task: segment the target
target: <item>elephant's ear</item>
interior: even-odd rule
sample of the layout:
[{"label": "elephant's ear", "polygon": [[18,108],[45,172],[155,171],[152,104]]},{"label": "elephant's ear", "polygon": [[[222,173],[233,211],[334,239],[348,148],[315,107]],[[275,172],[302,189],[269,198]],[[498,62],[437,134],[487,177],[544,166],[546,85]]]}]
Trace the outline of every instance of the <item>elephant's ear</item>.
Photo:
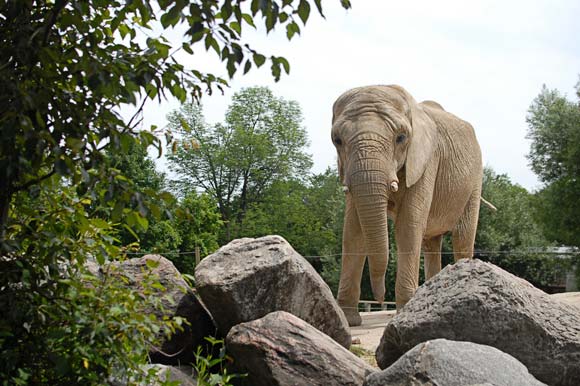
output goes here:
[{"label": "elephant's ear", "polygon": [[406,164],[406,186],[410,187],[416,183],[422,176],[426,168],[429,161],[433,156],[436,145],[436,124],[420,105],[413,101],[410,108],[410,118],[412,129],[412,133],[410,143],[407,151]]}]

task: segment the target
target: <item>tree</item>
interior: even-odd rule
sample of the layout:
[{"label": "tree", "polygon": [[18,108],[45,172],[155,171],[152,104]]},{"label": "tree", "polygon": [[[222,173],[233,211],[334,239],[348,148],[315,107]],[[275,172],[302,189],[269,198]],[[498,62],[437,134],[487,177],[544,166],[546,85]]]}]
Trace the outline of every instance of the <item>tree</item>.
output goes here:
[{"label": "tree", "polygon": [[[244,3],[237,1],[149,1],[76,1],[72,0],[38,1],[2,0],[0,4],[0,205],[0,306],[9,311],[0,322],[0,378],[4,384],[105,384],[113,372],[138,380],[149,347],[161,327],[176,328],[170,323],[143,317],[141,299],[112,280],[99,281],[85,270],[84,262],[93,258],[100,264],[123,257],[123,251],[114,240],[120,223],[138,231],[148,228],[147,215],[160,211],[155,202],[165,196],[151,198],[137,192],[130,180],[104,160],[104,149],[110,154],[128,151],[135,144],[161,146],[154,128],[142,129],[139,116],[147,100],[171,95],[183,102],[227,85],[226,79],[185,67],[173,59],[176,49],[192,54],[202,45],[219,57],[230,77],[243,68],[244,72],[264,64],[267,58],[242,41],[242,31],[262,19],[268,32],[277,25],[285,27],[289,40],[300,30],[298,23],[307,21],[313,3],[321,14],[321,0],[267,0]],[[289,72],[289,64],[283,57],[270,56],[272,75],[278,80],[282,71]],[[163,38],[164,31],[174,27],[185,27],[184,40],[174,44]],[[136,105],[136,113],[125,121],[118,112],[121,105]],[[351,6],[347,0],[341,0],[345,8]]]},{"label": "tree", "polygon": [[547,236],[552,240],[571,246],[580,246],[580,203],[578,199],[580,195],[580,82],[576,85],[578,101],[574,102],[570,101],[556,90],[549,90],[544,86],[529,108],[527,119],[528,127],[528,138],[532,140],[530,152],[528,156],[533,170],[544,184],[543,188],[538,192],[536,201],[537,217]]},{"label": "tree", "polygon": [[[204,121],[200,106],[187,105],[169,115],[169,125],[174,131],[183,128],[183,146],[177,147],[173,153],[168,155],[171,169],[181,177],[179,184],[183,189],[196,188],[208,193],[217,201],[221,215],[226,227],[225,240],[231,240],[233,226],[242,227],[244,217],[250,204],[259,201],[263,193],[275,181],[295,178],[300,179],[304,172],[310,168],[310,156],[305,153],[307,142],[306,132],[301,126],[302,118],[300,108],[296,102],[275,97],[270,90],[264,87],[253,87],[244,89],[235,94],[226,114],[225,123],[210,127]],[[243,229],[235,229],[237,235],[243,233]]]},{"label": "tree", "polygon": [[318,271],[322,272],[322,260],[324,256],[340,254],[341,246],[343,213],[342,192],[339,185],[336,171],[328,168],[325,173],[310,176],[307,180],[280,180],[275,182],[265,191],[261,200],[252,204],[249,208],[243,224],[244,236],[257,237],[269,234],[277,234],[283,236],[293,247],[296,251],[307,258]]},{"label": "tree", "polygon": [[482,196],[494,204],[498,209],[496,213],[486,206],[481,206],[478,228],[475,245],[475,253],[476,257],[493,263],[524,279],[541,288],[545,288],[557,281],[565,266],[546,251],[550,244],[544,235],[540,226],[533,215],[533,208],[534,196],[521,186],[512,183],[507,175],[499,175],[487,166],[484,171]]},{"label": "tree", "polygon": [[[139,250],[148,252],[165,251],[173,249],[179,244],[179,237],[172,228],[167,216],[172,200],[164,190],[166,183],[164,174],[157,171],[153,160],[149,158],[146,147],[136,143],[129,145],[126,152],[108,152],[102,162],[108,162],[112,169],[122,174],[128,180],[127,185],[131,186],[134,197],[126,204],[131,208],[136,209],[141,213],[146,213],[145,217],[140,220],[148,226],[138,227],[126,227],[119,229],[117,236],[119,244],[124,247],[130,246]],[[145,208],[142,197],[148,197],[149,204],[156,203]],[[165,202],[162,197],[170,203]]]},{"label": "tree", "polygon": [[179,234],[181,241],[178,249],[180,253],[175,256],[171,255],[167,256],[173,261],[180,272],[184,273],[193,274],[195,266],[195,257],[194,252],[196,247],[199,247],[201,256],[202,257],[214,252],[219,247],[218,240],[219,231],[223,225],[215,202],[208,194],[199,194],[194,191],[190,191],[180,201],[175,212],[175,216],[174,227]]}]

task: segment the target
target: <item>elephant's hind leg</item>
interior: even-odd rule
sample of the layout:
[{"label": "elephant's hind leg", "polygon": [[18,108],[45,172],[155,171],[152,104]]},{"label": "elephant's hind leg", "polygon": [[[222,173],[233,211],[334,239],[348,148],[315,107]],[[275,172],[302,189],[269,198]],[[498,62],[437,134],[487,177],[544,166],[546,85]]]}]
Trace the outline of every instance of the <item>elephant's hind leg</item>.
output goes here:
[{"label": "elephant's hind leg", "polygon": [[452,239],[454,255],[455,262],[463,258],[472,258],[474,253],[474,246],[477,228],[480,204],[480,190],[478,190],[473,193],[468,202],[463,213],[460,217],[458,222],[452,232]]},{"label": "elephant's hind leg", "polygon": [[441,271],[441,251],[442,235],[437,236],[423,241],[424,266],[425,276],[425,280],[429,280],[430,278],[434,276]]}]

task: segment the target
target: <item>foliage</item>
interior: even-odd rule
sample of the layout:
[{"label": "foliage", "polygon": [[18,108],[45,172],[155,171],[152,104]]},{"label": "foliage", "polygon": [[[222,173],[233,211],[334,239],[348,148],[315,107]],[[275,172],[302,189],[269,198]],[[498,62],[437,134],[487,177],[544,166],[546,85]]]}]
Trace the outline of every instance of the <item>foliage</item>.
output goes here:
[{"label": "foliage", "polygon": [[[160,324],[143,316],[141,299],[111,282],[100,284],[82,274],[85,262],[93,257],[99,265],[124,256],[115,237],[121,227],[137,233],[147,230],[151,216],[159,217],[164,206],[159,204],[172,197],[151,191],[144,195],[124,173],[106,161],[105,149],[109,156],[128,151],[134,146],[161,146],[155,127],[141,129],[140,115],[147,100],[171,95],[183,102],[228,84],[222,78],[193,69],[187,69],[173,58],[177,50],[193,55],[193,48],[202,47],[218,55],[230,77],[241,68],[246,72],[253,66],[262,66],[267,58],[242,41],[242,30],[262,20],[268,32],[277,25],[285,27],[289,39],[299,32],[298,19],[304,24],[310,16],[311,3],[322,13],[320,0],[269,0],[248,2],[220,1],[74,1],[68,0],[42,1],[0,0],[0,213],[0,302],[6,314],[0,322],[1,379],[3,384],[104,384],[113,372],[115,362],[130,379],[146,359],[143,354]],[[278,80],[282,71],[289,72],[289,64],[283,57],[270,56],[272,75]],[[184,40],[174,46],[163,37],[165,30],[178,27],[185,28]],[[119,113],[120,106],[136,105],[136,113],[125,121]],[[341,0],[345,8],[351,6],[347,0]]]},{"label": "foliage", "polygon": [[189,191],[180,201],[175,212],[176,213],[173,227],[176,229],[181,241],[178,248],[179,254],[175,255],[170,254],[166,256],[172,260],[180,272],[188,274],[192,274],[195,267],[195,258],[194,251],[197,246],[200,250],[200,257],[206,256],[219,248],[218,237],[222,224],[216,203],[208,194],[199,194],[194,191]]},{"label": "foliage", "polygon": [[580,246],[580,202],[578,198],[580,194],[580,81],[576,87],[579,100],[575,102],[570,101],[556,90],[549,90],[544,86],[529,108],[527,119],[529,128],[528,137],[532,141],[529,156],[532,168],[545,185],[538,193],[535,203],[537,217],[542,226],[547,237],[557,242],[572,246]]},{"label": "foliage", "polygon": [[120,255],[120,251],[112,236],[113,228],[111,224],[89,213],[93,203],[89,198],[79,198],[74,188],[61,185],[56,175],[43,182],[37,196],[31,197],[21,193],[14,199],[13,206],[19,211],[12,211],[11,225],[6,235],[10,241],[20,236],[22,248],[29,254],[27,258],[4,257],[1,263],[0,304],[5,313],[0,326],[0,345],[3,360],[0,369],[4,384],[73,384],[82,380],[88,384],[100,383],[112,375],[137,379],[145,377],[137,364],[144,362],[150,345],[156,343],[158,333],[163,324],[173,329],[172,321],[162,322],[143,313],[143,308],[152,302],[151,298],[144,299],[121,285],[118,280],[110,280],[105,276],[98,278],[87,272],[85,265],[88,260],[102,263],[111,257]]},{"label": "foliage", "polygon": [[547,249],[551,245],[545,237],[539,225],[533,216],[532,204],[534,200],[534,196],[521,186],[512,183],[506,175],[499,175],[487,166],[484,170],[482,195],[499,209],[495,213],[486,206],[481,205],[478,229],[475,246],[477,257],[495,264],[541,288],[555,283],[562,274],[562,270],[566,268],[564,263],[548,253]]},{"label": "foliage", "polygon": [[146,147],[141,144],[133,143],[127,147],[127,151],[117,152],[107,152],[103,161],[108,163],[112,169],[122,174],[127,180],[126,184],[132,188],[134,197],[139,198],[145,197],[147,201],[131,199],[126,205],[130,208],[137,209],[140,213],[144,213],[147,226],[140,229],[135,229],[128,227],[121,228],[117,235],[120,246],[130,246],[135,249],[149,252],[173,250],[180,244],[179,236],[171,227],[171,223],[167,220],[169,211],[173,198],[164,190],[166,183],[164,174],[158,172],[152,159],[148,156]]},{"label": "foliage", "polygon": [[226,114],[225,123],[211,127],[204,122],[201,107],[193,104],[185,106],[169,115],[169,125],[174,131],[183,128],[183,146],[175,147],[175,151],[167,156],[171,163],[171,169],[182,178],[178,185],[182,187],[200,189],[209,194],[216,200],[226,229],[224,242],[243,233],[242,229],[237,230],[232,234],[236,227],[241,225],[249,206],[259,200],[264,192],[275,181],[299,177],[306,170],[310,168],[310,157],[303,152],[307,142],[305,130],[300,126],[302,118],[300,108],[296,102],[275,97],[270,90],[264,87],[254,87],[244,89],[234,95],[232,102]]},{"label": "foliage", "polygon": [[[227,369],[228,362],[232,359],[226,355],[224,341],[210,337],[205,338],[210,344],[213,349],[209,350],[210,352],[214,352],[218,351],[218,355],[214,358],[212,354],[202,355],[203,348],[199,346],[195,354],[195,362],[193,365],[197,379],[197,385],[202,386],[230,386],[232,385],[231,381],[236,378],[242,378],[246,375],[228,374]],[[216,345],[219,350],[216,350]]]},{"label": "foliage", "polygon": [[171,252],[178,252],[182,243],[182,238],[179,231],[175,227],[172,221],[168,220],[163,220],[161,221],[153,221],[148,227],[146,232],[141,233],[139,246],[140,253],[157,253],[169,256]]},{"label": "foliage", "polygon": [[271,187],[264,192],[262,199],[251,206],[242,224],[243,235],[253,237],[268,234],[277,234],[282,236],[302,255],[307,257],[318,271],[322,270],[321,256],[339,254],[341,249],[342,226],[343,216],[343,194],[340,188],[335,170],[328,169],[325,173],[313,175],[305,182],[297,180],[276,181]]}]

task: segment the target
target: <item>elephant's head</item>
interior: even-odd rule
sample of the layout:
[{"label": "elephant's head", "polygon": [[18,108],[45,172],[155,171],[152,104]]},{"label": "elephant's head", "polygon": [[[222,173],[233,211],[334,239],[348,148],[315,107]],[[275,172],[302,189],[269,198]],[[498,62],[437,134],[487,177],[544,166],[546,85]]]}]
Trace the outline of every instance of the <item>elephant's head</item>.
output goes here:
[{"label": "elephant's head", "polygon": [[405,90],[398,86],[372,86],[352,89],[340,96],[333,106],[332,140],[338,152],[339,173],[341,181],[351,198],[357,211],[363,235],[370,268],[371,281],[374,297],[379,301],[383,301],[385,290],[384,283],[389,251],[388,244],[387,213],[389,195],[399,190],[399,181],[396,173],[404,167],[405,184],[409,188],[420,179],[435,148],[435,123]]}]

